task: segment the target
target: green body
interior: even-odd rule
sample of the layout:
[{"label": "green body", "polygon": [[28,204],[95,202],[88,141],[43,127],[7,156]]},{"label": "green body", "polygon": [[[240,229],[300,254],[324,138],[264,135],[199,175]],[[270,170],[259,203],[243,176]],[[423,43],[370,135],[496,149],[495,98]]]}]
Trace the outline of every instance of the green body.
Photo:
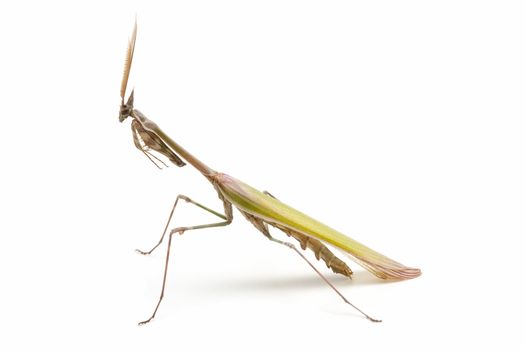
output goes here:
[{"label": "green body", "polygon": [[228,175],[219,173],[215,177],[221,192],[227,200],[234,204],[237,208],[263,220],[268,223],[276,224],[299,232],[329,244],[349,254],[355,261],[380,278],[385,279],[407,279],[416,277],[421,274],[420,269],[407,267],[371,249],[351,238],[339,232],[301,212],[274,198],[265,194],[242,182]]}]

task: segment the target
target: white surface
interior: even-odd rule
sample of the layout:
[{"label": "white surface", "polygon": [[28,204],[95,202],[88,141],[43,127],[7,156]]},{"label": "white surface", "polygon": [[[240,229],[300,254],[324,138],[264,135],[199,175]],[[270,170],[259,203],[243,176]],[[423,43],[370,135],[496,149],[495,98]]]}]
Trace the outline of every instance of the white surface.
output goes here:
[{"label": "white surface", "polygon": [[[520,2],[440,1],[428,6],[418,1],[379,2],[247,1],[176,2],[169,6],[149,1],[77,4],[45,1],[0,5],[1,184],[0,257],[0,348],[5,349],[52,348],[200,349],[369,348],[440,349],[450,347],[524,348],[520,331],[524,308],[521,283],[525,201],[524,132],[525,90],[524,9]],[[328,274],[331,280],[355,303],[384,323],[370,324],[341,302],[300,259],[286,249],[270,243],[238,214],[230,227],[187,234],[174,240],[167,295],[154,322],[140,329],[135,323],[149,316],[158,297],[166,245],[150,258],[134,254],[134,248],[148,248],[158,239],[174,197],[182,192],[219,210],[220,206],[210,186],[191,168],[158,171],[132,145],[129,122],[118,124],[119,89],[124,55],[135,12],[140,23],[131,86],[136,86],[136,106],[170,135],[211,166],[270,192],[292,205],[405,264],[422,268],[424,276],[412,281],[387,284],[379,282],[352,263],[357,278],[351,281]],[[203,222],[211,218],[185,206],[177,214],[177,224]]]}]

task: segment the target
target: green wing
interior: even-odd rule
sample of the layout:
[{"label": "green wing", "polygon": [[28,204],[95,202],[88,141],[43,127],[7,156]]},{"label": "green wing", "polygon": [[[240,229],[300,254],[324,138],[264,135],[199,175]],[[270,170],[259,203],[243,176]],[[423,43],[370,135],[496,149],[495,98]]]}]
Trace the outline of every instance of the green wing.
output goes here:
[{"label": "green wing", "polygon": [[240,181],[226,174],[217,174],[215,178],[218,186],[224,196],[238,208],[264,220],[268,222],[275,223],[296,230],[307,235],[325,242],[346,252],[358,263],[378,277],[383,279],[400,280],[418,277],[421,273],[420,269],[407,267],[373,250],[345,235],[306,215],[274,198],[263,193]]}]

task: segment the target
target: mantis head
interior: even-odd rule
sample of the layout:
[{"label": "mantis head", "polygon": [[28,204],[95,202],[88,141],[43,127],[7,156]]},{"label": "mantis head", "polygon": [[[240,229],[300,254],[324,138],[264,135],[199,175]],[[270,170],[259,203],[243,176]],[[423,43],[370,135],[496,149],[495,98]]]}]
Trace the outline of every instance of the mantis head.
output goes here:
[{"label": "mantis head", "polygon": [[133,105],[134,99],[134,91],[133,89],[126,103],[124,103],[124,99],[122,97],[122,101],[120,106],[119,115],[119,121],[122,122],[128,117],[133,117],[132,114],[133,109],[134,109]]}]

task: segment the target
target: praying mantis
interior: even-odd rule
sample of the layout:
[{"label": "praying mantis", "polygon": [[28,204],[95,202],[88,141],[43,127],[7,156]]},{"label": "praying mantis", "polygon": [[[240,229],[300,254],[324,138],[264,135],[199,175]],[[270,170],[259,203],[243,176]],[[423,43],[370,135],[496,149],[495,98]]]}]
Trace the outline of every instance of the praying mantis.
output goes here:
[{"label": "praying mantis", "polygon": [[[405,280],[420,276],[420,269],[407,267],[373,250],[345,235],[306,215],[282,202],[266,191],[261,192],[233,177],[210,168],[173,140],[152,121],[134,107],[134,89],[124,103],[135,46],[137,33],[136,21],[128,46],[120,92],[121,102],[118,121],[123,122],[128,117],[132,119],[131,125],[134,144],[153,164],[160,168],[159,163],[167,166],[164,162],[152,153],[154,151],[164,156],[179,167],[185,166],[187,162],[203,175],[206,180],[210,182],[223,206],[223,213],[215,211],[199,203],[184,195],[178,195],[169,215],[166,225],[158,243],[147,251],[137,250],[139,254],[148,255],[160,246],[167,233],[168,239],[161,293],[153,313],[148,319],[139,323],[141,325],[148,323],[154,318],[164,297],[172,237],[189,231],[226,226],[233,221],[233,206],[269,240],[292,250],[300,256],[341,299],[372,322],[382,322],[371,317],[353,304],[316,268],[294,244],[274,238],[269,231],[270,226],[278,229],[297,240],[303,250],[309,249],[313,251],[317,260],[322,260],[335,273],[350,277],[353,271],[329,250],[327,245],[337,248],[374,275],[384,280]],[[220,219],[215,223],[173,228],[167,232],[175,210],[180,201],[192,204]]]}]

